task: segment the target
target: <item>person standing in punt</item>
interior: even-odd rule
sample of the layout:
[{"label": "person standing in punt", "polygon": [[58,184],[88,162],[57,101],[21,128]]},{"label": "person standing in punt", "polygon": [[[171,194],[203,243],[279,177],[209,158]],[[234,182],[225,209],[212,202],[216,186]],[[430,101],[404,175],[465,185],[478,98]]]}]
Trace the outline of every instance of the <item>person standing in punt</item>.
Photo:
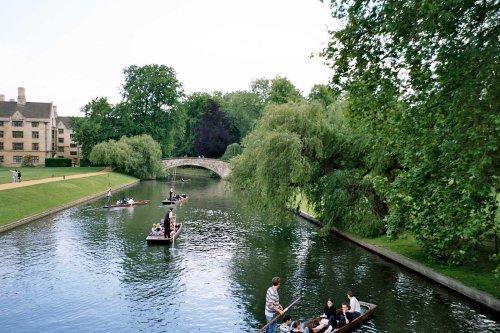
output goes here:
[{"label": "person standing in punt", "polygon": [[[265,312],[266,321],[267,323],[271,322],[278,313],[283,315],[283,307],[280,305],[279,300],[278,288],[280,287],[280,277],[273,277],[272,282],[272,286],[268,288],[266,293]],[[277,325],[276,320],[266,327],[266,333],[275,333]]]},{"label": "person standing in punt", "polygon": [[171,220],[173,217],[173,208],[171,207],[167,212],[164,219],[164,230],[165,228],[164,238],[168,238],[170,234],[168,231],[170,227]]},{"label": "person standing in punt", "polygon": [[106,206],[109,207],[110,207],[112,194],[111,192],[111,188],[110,187],[106,193]]}]

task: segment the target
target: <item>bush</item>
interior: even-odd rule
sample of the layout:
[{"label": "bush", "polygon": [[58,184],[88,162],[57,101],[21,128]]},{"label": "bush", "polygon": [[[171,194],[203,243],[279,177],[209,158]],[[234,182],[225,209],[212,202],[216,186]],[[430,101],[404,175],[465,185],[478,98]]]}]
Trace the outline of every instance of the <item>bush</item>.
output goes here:
[{"label": "bush", "polygon": [[34,167],[35,165],[34,160],[34,156],[30,155],[26,155],[24,156],[23,157],[22,166],[25,167]]},{"label": "bush", "polygon": [[71,167],[72,165],[72,160],[67,158],[46,158],[45,161],[45,167]]}]

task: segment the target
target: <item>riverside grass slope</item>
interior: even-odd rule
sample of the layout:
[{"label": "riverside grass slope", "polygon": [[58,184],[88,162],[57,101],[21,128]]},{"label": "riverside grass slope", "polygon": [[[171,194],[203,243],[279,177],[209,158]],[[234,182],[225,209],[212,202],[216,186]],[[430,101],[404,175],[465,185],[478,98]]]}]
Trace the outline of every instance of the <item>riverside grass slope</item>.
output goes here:
[{"label": "riverside grass slope", "polygon": [[[500,278],[495,277],[494,271],[498,264],[488,259],[495,249],[493,244],[485,245],[477,249],[477,254],[478,260],[474,262],[470,262],[460,266],[450,266],[432,261],[423,248],[419,246],[417,242],[411,233],[407,233],[396,239],[390,239],[386,236],[383,236],[371,239],[367,238],[362,238],[365,242],[382,247],[388,250],[406,257],[426,266],[443,275],[459,281],[465,285],[487,293],[500,300]],[[304,197],[300,197],[299,209],[303,212],[315,216],[314,212]]]},{"label": "riverside grass slope", "polygon": [[[109,173],[107,174],[67,180],[35,185],[0,191],[0,226],[8,224],[29,216],[37,214],[52,208],[64,205],[85,197],[102,194],[110,187],[117,187],[136,182],[137,178],[118,173]],[[91,171],[93,172],[98,171],[101,169]]]}]

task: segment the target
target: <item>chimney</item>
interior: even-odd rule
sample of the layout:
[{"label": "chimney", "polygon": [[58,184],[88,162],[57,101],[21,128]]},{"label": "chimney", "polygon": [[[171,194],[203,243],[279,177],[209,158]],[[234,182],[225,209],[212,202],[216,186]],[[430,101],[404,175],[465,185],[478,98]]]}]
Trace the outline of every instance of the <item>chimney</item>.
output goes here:
[{"label": "chimney", "polygon": [[57,107],[58,106],[54,105],[52,107],[53,112],[55,117],[58,117],[57,112]]},{"label": "chimney", "polygon": [[5,95],[4,94],[0,94],[0,102],[4,102],[5,100]]},{"label": "chimney", "polygon": [[19,87],[18,90],[18,101],[17,99],[18,104],[25,105],[26,103],[25,88],[21,87]]}]

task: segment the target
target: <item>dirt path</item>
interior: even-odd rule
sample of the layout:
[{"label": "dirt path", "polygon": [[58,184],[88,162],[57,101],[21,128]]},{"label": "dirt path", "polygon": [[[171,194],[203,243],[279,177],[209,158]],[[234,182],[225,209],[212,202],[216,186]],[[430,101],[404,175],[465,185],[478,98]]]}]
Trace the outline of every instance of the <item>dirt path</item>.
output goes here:
[{"label": "dirt path", "polygon": [[14,183],[0,184],[0,191],[5,190],[28,186],[39,184],[52,182],[61,181],[68,179],[73,179],[93,176],[105,174],[112,172],[108,170],[104,170],[99,172],[78,174],[65,176],[61,176],[45,178],[35,180],[23,181],[19,183]]}]

